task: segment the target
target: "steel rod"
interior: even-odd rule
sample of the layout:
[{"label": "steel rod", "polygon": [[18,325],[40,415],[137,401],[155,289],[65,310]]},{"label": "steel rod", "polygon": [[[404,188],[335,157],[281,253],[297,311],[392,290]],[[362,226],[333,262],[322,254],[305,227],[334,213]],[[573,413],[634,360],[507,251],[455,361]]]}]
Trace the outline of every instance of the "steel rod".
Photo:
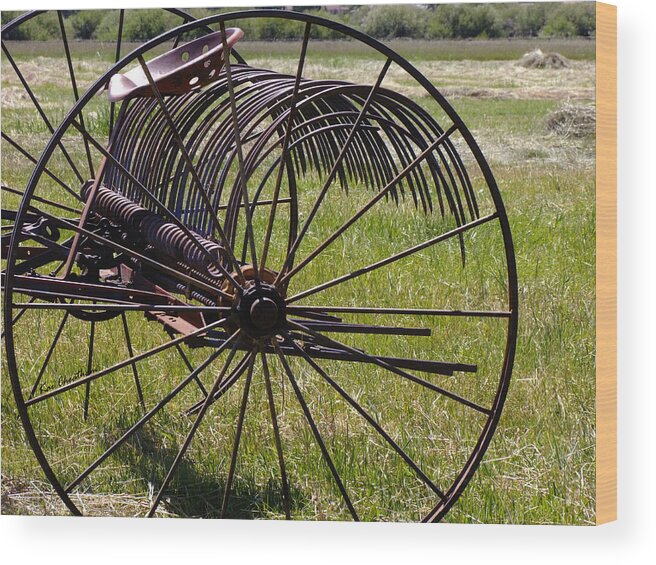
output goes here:
[{"label": "steel rod", "polygon": [[382,360],[378,357],[370,355],[362,351],[350,347],[340,342],[322,335],[306,327],[294,322],[290,322],[291,326],[332,344],[336,347],[347,351],[357,356],[360,356],[385,369],[406,379],[414,382],[441,394],[488,416],[492,413],[490,410],[479,405],[456,394],[413,375]]},{"label": "steel rod", "polygon": [[224,323],[226,319],[220,319],[188,334],[181,336],[161,345],[155,347],[143,353],[134,356],[95,373],[75,380],[62,386],[36,397],[29,399],[25,404],[29,406],[60,394],[103,376],[109,374],[130,364],[145,359],[161,352],[177,344],[199,336],[207,331]]},{"label": "steel rod", "polygon": [[406,249],[387,258],[342,276],[338,277],[297,294],[288,299],[287,302],[291,303],[301,299],[358,277],[388,265],[401,259],[405,258],[434,245],[442,242],[488,222],[499,217],[495,211],[494,213],[462,225],[454,229],[416,245]]},{"label": "steel rod", "polygon": [[295,377],[283,353],[277,343],[273,343],[289,380],[292,386],[298,401],[302,408],[306,419],[319,446],[324,459],[330,470],[336,484],[349,511],[352,517],[355,521],[359,521],[359,517],[352,503],[341,478],[329,454],[322,437],[318,429],[307,404],[301,392]]},{"label": "steel rod", "polygon": [[183,443],[179,450],[164,479],[147,515],[149,517],[153,517],[171,480],[194,437],[199,427],[210,404],[210,399],[219,387],[231,364],[237,350],[236,346],[239,341],[241,330],[237,330],[228,341],[234,341],[227,359],[213,385],[205,401]]}]

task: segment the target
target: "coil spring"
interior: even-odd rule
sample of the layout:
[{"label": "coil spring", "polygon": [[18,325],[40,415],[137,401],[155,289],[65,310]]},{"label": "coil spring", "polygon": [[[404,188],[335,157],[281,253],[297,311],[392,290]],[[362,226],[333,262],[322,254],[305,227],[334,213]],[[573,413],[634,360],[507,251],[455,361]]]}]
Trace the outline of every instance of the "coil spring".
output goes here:
[{"label": "coil spring", "polygon": [[[173,223],[167,222],[159,215],[144,208],[127,198],[108,188],[101,186],[96,191],[92,209],[96,212],[125,227],[131,236],[143,239],[147,243],[151,245],[158,251],[164,253],[175,260],[198,269],[202,273],[208,273],[213,277],[221,277],[220,272],[214,263],[223,261],[223,248],[218,244],[192,232],[200,246],[194,244],[183,230]],[[88,182],[82,189],[82,197],[86,202],[93,184]],[[213,261],[199,248],[201,247],[208,252]]]}]

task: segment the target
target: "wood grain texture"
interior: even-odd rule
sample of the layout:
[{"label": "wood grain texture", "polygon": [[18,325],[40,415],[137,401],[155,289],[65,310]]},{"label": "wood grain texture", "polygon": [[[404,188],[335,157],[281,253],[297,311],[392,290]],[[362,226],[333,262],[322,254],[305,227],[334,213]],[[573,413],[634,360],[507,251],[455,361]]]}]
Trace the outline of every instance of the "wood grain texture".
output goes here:
[{"label": "wood grain texture", "polygon": [[617,195],[616,191],[617,179],[617,8],[611,5],[596,3],[596,239],[596,523],[600,524],[615,520],[617,516],[617,313]]}]

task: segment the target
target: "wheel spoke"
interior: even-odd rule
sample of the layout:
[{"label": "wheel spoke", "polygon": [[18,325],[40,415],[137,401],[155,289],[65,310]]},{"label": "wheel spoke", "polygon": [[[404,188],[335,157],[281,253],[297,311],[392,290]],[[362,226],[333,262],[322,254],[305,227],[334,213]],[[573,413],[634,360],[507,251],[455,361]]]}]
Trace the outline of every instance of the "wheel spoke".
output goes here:
[{"label": "wheel spoke", "polygon": [[[86,375],[92,374],[95,333],[95,320],[92,320],[90,324],[90,329],[88,350],[87,365]],[[85,389],[84,412],[84,419],[86,420],[88,417],[89,404],[91,383],[87,381]]]},{"label": "wheel spoke", "polygon": [[[136,363],[132,362],[130,364],[132,371],[139,401],[145,412],[145,404],[144,399],[137,368]],[[128,353],[131,359],[134,355],[128,327],[127,318],[124,310],[121,315]],[[176,343],[177,348],[181,346]]]},{"label": "wheel spoke", "polygon": [[[306,314],[321,315],[330,312],[336,313],[359,314],[386,315],[397,315],[436,316],[471,317],[478,317],[507,318],[511,316],[511,312],[505,311],[467,310],[409,308],[364,307],[336,306],[321,306],[315,305],[311,306],[293,305],[288,305],[287,310],[296,315]],[[341,321],[338,317],[336,320]]]},{"label": "wheel spoke", "polygon": [[209,355],[205,361],[157,403],[150,411],[145,414],[134,424],[100,456],[92,463],[73,481],[64,489],[68,494],[74,489],[129,438],[163,408],[185,388],[193,380],[219,356],[229,344],[229,339],[222,346],[218,348]]},{"label": "wheel spoke", "polygon": [[430,239],[420,244],[411,247],[372,264],[308,289],[289,298],[287,303],[291,303],[306,297],[366,274],[404,258],[408,257],[420,251],[454,237],[497,218],[499,214],[495,213],[485,216]]},{"label": "wheel spoke", "polygon": [[[0,134],[7,142],[32,163],[36,165],[39,162],[33,156],[18,143],[4,132]],[[49,167],[44,166],[43,171],[69,193],[79,201],[81,201],[81,196],[73,190],[70,186],[65,183],[48,168]],[[69,209],[60,204],[50,203],[51,205],[59,207],[63,209]],[[39,201],[44,201],[33,195],[31,199],[36,199]],[[70,210],[76,213],[80,211],[70,208]]]},{"label": "wheel spoke", "polygon": [[276,342],[274,345],[283,366],[297,398],[315,438],[321,450],[324,459],[329,468],[337,486],[348,509],[352,517],[356,521],[360,521],[340,476],[335,467],[331,457],[328,452],[322,437],[316,425],[291,369],[283,353]]},{"label": "wheel spoke", "polygon": [[456,394],[433,384],[388,363],[379,357],[367,354],[363,351],[352,348],[336,340],[329,338],[302,325],[295,322],[290,322],[290,325],[332,345],[337,348],[342,349],[362,358],[373,364],[377,365],[408,380],[412,381],[471,408],[488,416],[491,415],[491,410],[483,407]]},{"label": "wheel spoke", "polygon": [[[28,95],[40,116],[51,134],[54,134],[54,129],[50,121],[46,115],[36,97],[10,53],[6,46],[4,41],[1,41],[2,49],[9,62],[20,81],[25,91]],[[75,174],[80,182],[84,182],[84,179],[75,165],[70,155],[60,139],[57,144]]]},{"label": "wheel spoke", "polygon": [[[219,400],[237,381],[248,367],[249,357],[245,356],[238,364],[230,376],[223,381],[218,389],[214,394],[210,402],[210,406]],[[198,413],[204,404],[206,398],[204,398],[193,405],[184,412],[187,416]],[[244,348],[248,351],[251,349],[248,346]]]},{"label": "wheel spoke", "polygon": [[275,183],[272,200],[272,204],[269,214],[269,220],[265,235],[261,260],[261,269],[264,270],[266,266],[266,261],[275,218],[286,161],[283,157],[287,154],[293,127],[293,122],[295,115],[299,89],[305,62],[311,27],[311,23],[307,22],[306,25],[293,89],[291,97],[290,106],[281,149],[281,157],[279,161],[278,171]]},{"label": "wheel spoke", "polygon": [[[237,273],[241,273],[240,269],[229,242],[221,226],[221,223],[204,186],[189,154],[188,150],[159,90],[143,57],[140,55],[138,58],[139,62],[152,90],[156,97],[160,108],[166,118],[167,122],[182,156],[196,185],[208,212],[213,221],[215,229],[224,248],[230,262]],[[223,266],[219,264],[220,269],[237,290],[244,290],[241,286]],[[171,213],[174,218],[176,217]]]},{"label": "wheel spoke", "polygon": [[[120,8],[119,13],[119,20],[118,25],[116,46],[115,57],[114,62],[117,63],[120,58],[123,34],[124,14],[125,10]],[[115,102],[110,102],[109,125],[109,140],[111,141],[114,129],[115,117]]]},{"label": "wheel spoke", "polygon": [[276,279],[275,285],[282,281],[291,265],[295,255],[310,225],[322,203],[325,196],[334,179],[356,133],[368,111],[371,104],[390,67],[392,60],[388,57],[380,72],[376,82],[372,88],[357,117],[339,154],[337,157],[317,199],[300,232],[292,246],[286,258]]},{"label": "wheel spoke", "polygon": [[38,388],[44,373],[49,363],[51,357],[62,333],[69,315],[66,311],[59,325],[54,338],[47,352],[43,363],[36,379],[32,387],[29,395],[29,399],[33,398]]},{"label": "wheel spoke", "polygon": [[151,506],[148,517],[152,517],[155,513],[170,482],[195,435],[210,404],[210,399],[218,389],[231,364],[237,350],[237,346],[240,340],[240,330],[237,330],[234,335],[234,342],[227,359],[202,407],[197,416],[188,434],[178,452]]},{"label": "wheel spoke", "polygon": [[341,387],[301,348],[291,338],[287,333],[286,337],[289,344],[296,349],[299,353],[322,378],[327,382],[377,431],[413,470],[422,481],[442,499],[446,498],[444,494],[428,477],[415,462],[412,458],[407,455],[403,450],[360,404],[355,400]]},{"label": "wheel spoke", "polygon": [[280,434],[274,400],[269,369],[265,353],[261,351],[261,357],[265,384],[272,426],[281,476],[282,496],[286,520],[291,520],[291,509],[289,485],[281,442]]},{"label": "wheel spoke", "polygon": [[302,323],[309,327],[322,332],[337,333],[351,333],[377,335],[395,335],[418,336],[428,337],[432,333],[430,328],[401,327],[366,324],[355,324],[327,321],[310,321],[296,320],[292,319],[292,321],[297,321]]},{"label": "wheel spoke", "polygon": [[[176,349],[186,366],[188,370],[192,373],[196,372],[191,363],[179,343],[175,345]],[[204,398],[208,395],[208,391],[204,386],[201,380],[195,375],[194,379],[202,394]]]},{"label": "wheel spoke", "polygon": [[[216,266],[226,278],[232,281],[237,289],[241,288],[219,260],[212,256],[209,252],[197,239],[185,224],[142,183],[121,163],[108,151],[103,147],[80,126],[77,122],[73,121],[72,124],[84,137],[89,139],[96,149],[100,151],[106,159],[116,166],[119,172],[129,180],[158,208],[179,228],[193,245],[209,260],[211,264]],[[224,249],[228,256],[232,256],[232,251],[225,240],[224,245]]]},{"label": "wheel spoke", "polygon": [[[75,103],[79,102],[79,96],[77,84],[70,51],[66,33],[62,13],[59,9],[57,13],[60,28],[61,36],[64,47],[73,94]],[[90,178],[95,178],[95,174],[89,146],[87,139],[84,140],[86,154],[90,173]],[[84,119],[82,114],[80,111],[80,122],[83,128],[84,126]]]},{"label": "wheel spoke", "polygon": [[240,410],[236,429],[229,470],[224,491],[221,510],[221,518],[224,518],[228,507],[239,449],[244,419],[247,406],[255,359],[255,355],[251,355],[250,361],[244,387],[243,394],[240,406]]},{"label": "wheel spoke", "polygon": [[[477,365],[439,361],[428,361],[411,358],[385,357],[376,355],[376,359],[397,368],[414,370],[423,372],[448,376],[453,376],[455,372],[468,372],[473,373],[477,371]],[[314,359],[320,359],[340,361],[355,363],[372,363],[371,359],[359,354],[355,354],[340,348],[335,348],[335,342],[323,337],[314,338],[315,343],[306,344],[304,351]],[[306,335],[293,335],[296,340],[305,341]],[[288,355],[296,355],[293,349],[284,351]],[[318,331],[316,336],[323,336]]]},{"label": "wheel spoke", "polygon": [[[64,298],[69,298],[89,300],[89,296],[71,295],[59,293],[50,293],[39,291],[37,296],[32,297],[28,303],[12,303],[12,307],[28,310],[44,310],[93,311],[117,311],[122,312],[133,311],[156,312],[196,312],[219,313],[228,313],[232,311],[232,307],[222,307],[187,305],[143,304],[124,303],[120,301],[116,301],[112,303],[74,304],[54,302],[48,303],[33,303],[41,295],[46,295]],[[14,292],[27,293],[25,290],[13,288]]]},{"label": "wheel spoke", "polygon": [[230,49],[228,48],[225,24],[221,20],[220,27],[222,39],[224,56],[223,57],[229,96],[233,128],[234,142],[238,160],[240,187],[244,208],[244,214],[246,222],[246,230],[250,240],[251,259],[254,269],[255,284],[259,284],[260,278],[257,257],[256,246],[252,223],[251,205],[249,200],[246,177],[244,171],[244,159],[240,132],[240,128],[237,111],[230,59]]},{"label": "wheel spoke", "polygon": [[[25,313],[28,309],[33,307],[34,304],[38,298],[36,297],[31,297],[29,301],[25,303],[18,305],[12,304],[12,307],[19,307],[20,311],[14,317],[11,321],[11,326],[12,328]],[[64,262],[61,262],[55,271],[52,272],[53,276],[57,274],[64,266]],[[4,338],[5,332],[4,327],[3,330],[0,334],[0,338]]]},{"label": "wheel spoke", "polygon": [[[50,200],[40,197],[32,195],[30,199],[30,202],[34,201],[54,207],[64,211],[67,211],[72,213],[79,214],[80,211],[65,205],[59,204]],[[24,197],[24,193],[19,190],[11,188],[3,184],[1,186],[1,190],[6,192],[20,196],[21,198]],[[30,204],[30,209],[36,212],[40,211],[39,209],[31,205]]]},{"label": "wheel spoke", "polygon": [[150,357],[178,344],[201,335],[211,329],[225,323],[226,319],[224,318],[205,326],[189,334],[174,339],[170,341],[155,347],[143,353],[134,356],[115,364],[110,367],[84,377],[75,380],[62,386],[36,397],[29,399],[25,404],[29,406],[65,392],[101,377],[114,372],[126,366]]},{"label": "wheel spoke", "polygon": [[454,132],[459,128],[454,124],[424,150],[404,169],[355,214],[328,238],[295,267],[284,275],[280,283],[285,284],[294,275],[306,266],[370,209],[384,197],[419,164]]}]

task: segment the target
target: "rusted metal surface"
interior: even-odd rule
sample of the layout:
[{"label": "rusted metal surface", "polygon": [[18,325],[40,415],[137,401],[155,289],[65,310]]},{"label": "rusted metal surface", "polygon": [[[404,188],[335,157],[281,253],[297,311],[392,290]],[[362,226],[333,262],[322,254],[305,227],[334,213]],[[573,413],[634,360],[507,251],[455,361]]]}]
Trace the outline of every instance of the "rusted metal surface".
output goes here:
[{"label": "rusted metal surface", "polygon": [[[272,358],[291,387],[349,517],[359,519],[357,504],[333,459],[297,378],[298,362],[318,376],[364,419],[372,436],[391,447],[435,501],[433,509],[419,517],[427,521],[440,520],[453,505],[476,470],[496,428],[511,375],[517,331],[517,295],[514,253],[505,209],[491,171],[466,126],[431,83],[398,54],[361,33],[308,14],[267,10],[215,16],[199,22],[179,11],[173,11],[187,23],[142,46],[120,60],[124,13],[120,10],[115,64],[80,97],[77,89],[71,55],[62,22],[62,39],[76,104],[56,131],[4,42],[2,47],[27,94],[53,136],[38,159],[3,131],[3,139],[36,167],[25,193],[3,185],[8,194],[25,194],[19,210],[3,210],[2,252],[8,365],[16,402],[31,445],[50,482],[73,514],[81,512],[70,495],[188,384],[195,382],[202,397],[184,412],[196,419],[151,501],[148,516],[154,516],[205,414],[240,380],[246,381],[220,514],[227,516],[246,404],[256,362],[264,375],[280,475],[284,516],[290,519],[293,509],[269,371]],[[444,398],[485,419],[478,442],[450,484],[438,485],[366,409],[318,364],[324,360],[380,371]],[[355,290],[348,302],[307,303],[303,300],[371,273],[382,274],[391,266],[445,242],[453,242],[465,266],[465,236],[491,224],[498,226],[507,282],[507,308],[433,308],[401,294],[393,307],[375,307],[376,298]],[[84,419],[93,411],[90,389],[93,381],[128,367],[134,380],[135,400],[145,414],[66,485],[44,452],[28,411],[84,386]],[[433,329],[408,319],[498,319],[504,328],[503,367],[490,405],[476,402],[415,372],[459,378],[477,378],[480,365],[434,352],[431,359],[374,354],[340,341],[333,334],[379,336],[413,352],[413,341],[434,336]],[[444,229],[364,265],[348,258],[364,251],[345,245],[344,260],[313,286],[292,287],[353,225],[386,206],[391,210],[409,202],[418,215],[439,217]],[[241,18],[280,18],[296,22],[303,30],[296,70],[293,74],[248,65],[233,49],[244,33],[233,24]],[[310,78],[305,71],[313,27],[322,26],[375,50],[377,70],[360,83]],[[24,313],[64,314],[53,341],[44,345],[45,363],[26,393],[14,343]],[[42,379],[71,318],[89,323],[87,371],[47,391],[41,390]],[[150,401],[143,392],[137,363],[175,349],[190,372],[164,397]],[[103,368],[94,367],[94,348],[102,347],[97,326],[119,316],[128,357]],[[304,249],[331,194],[359,202],[345,222],[310,247]],[[384,86],[391,68],[415,81],[448,118],[445,125],[418,102]],[[100,139],[85,127],[83,112],[90,99],[105,90],[110,114],[110,140]],[[138,354],[133,349],[126,312],[137,313],[153,332],[163,329],[169,340]],[[484,212],[467,164],[475,161],[492,205]],[[83,145],[85,160],[76,163],[66,148],[64,134],[75,135]],[[206,361],[194,368],[182,347],[210,351]],[[59,186],[60,200],[38,193],[41,177]],[[199,375],[215,364],[217,379],[205,387]],[[71,166],[67,176],[54,166],[55,153]],[[150,57],[151,51],[172,40],[174,47],[158,57]],[[3,28],[8,31],[33,19],[34,15],[20,17]],[[206,33],[188,43],[179,43],[185,33]],[[431,279],[430,270],[412,275]]]},{"label": "rusted metal surface", "polygon": [[[218,78],[224,63],[223,45],[221,32],[216,32],[185,44],[151,60],[148,64],[148,68],[153,77],[157,89],[164,95],[177,95],[200,89]],[[108,99],[113,103],[137,97],[155,97],[153,89],[143,69],[138,67],[124,74],[117,74],[112,77],[108,86]],[[231,28],[227,30],[227,44],[230,49],[243,37],[243,31],[237,28]]]}]

